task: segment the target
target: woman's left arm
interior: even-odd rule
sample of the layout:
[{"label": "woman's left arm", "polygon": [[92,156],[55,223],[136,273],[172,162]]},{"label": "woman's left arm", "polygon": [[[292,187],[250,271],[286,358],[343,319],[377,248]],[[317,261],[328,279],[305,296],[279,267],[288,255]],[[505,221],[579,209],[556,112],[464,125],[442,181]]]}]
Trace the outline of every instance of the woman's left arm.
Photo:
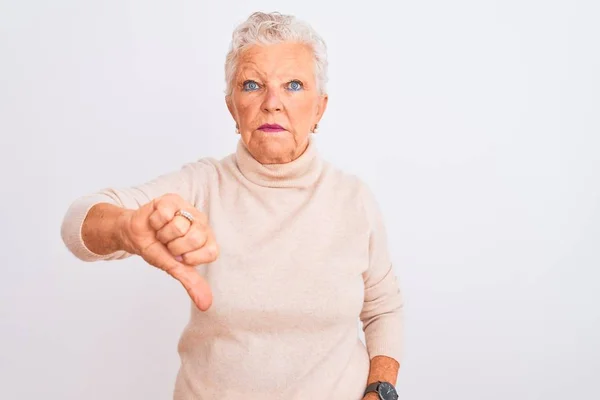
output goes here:
[{"label": "woman's left arm", "polygon": [[[399,368],[399,362],[391,357],[383,356],[376,356],[371,359],[369,376],[368,377],[367,386],[378,381],[388,382],[395,386],[396,385]],[[367,394],[364,398],[364,400],[378,400],[379,396],[375,392]]]},{"label": "woman's left arm", "polygon": [[[369,225],[369,263],[367,271],[363,274],[364,284],[364,302],[360,317],[365,335],[365,340],[370,360],[370,369],[367,385],[379,381],[396,384],[403,347],[403,301],[398,280],[394,272],[388,248],[387,235],[382,215],[377,202],[368,187],[364,184],[363,197],[363,202]],[[378,398],[375,393],[367,394],[366,399]]]}]

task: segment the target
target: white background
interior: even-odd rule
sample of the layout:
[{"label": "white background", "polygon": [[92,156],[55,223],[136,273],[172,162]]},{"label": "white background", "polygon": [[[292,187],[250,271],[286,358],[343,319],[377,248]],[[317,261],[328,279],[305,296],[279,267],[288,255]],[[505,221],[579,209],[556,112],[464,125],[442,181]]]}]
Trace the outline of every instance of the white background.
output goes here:
[{"label": "white background", "polygon": [[406,353],[397,385],[402,399],[510,400],[599,399],[600,363],[600,7],[596,1],[406,1],[402,2],[246,1],[3,1],[0,7],[0,127],[2,270],[0,285],[0,399],[169,399],[179,362],[175,346],[188,317],[189,301],[180,284],[135,258],[122,262],[87,264],[77,260],[65,249],[59,235],[63,214],[73,199],[104,187],[134,185],[204,156],[220,157],[234,151],[236,136],[223,99],[223,64],[233,27],[255,10],[292,13],[312,24],[328,41],[330,60],[330,104],[316,139],[324,157],[369,182],[378,197],[387,222],[390,243],[406,302]]}]

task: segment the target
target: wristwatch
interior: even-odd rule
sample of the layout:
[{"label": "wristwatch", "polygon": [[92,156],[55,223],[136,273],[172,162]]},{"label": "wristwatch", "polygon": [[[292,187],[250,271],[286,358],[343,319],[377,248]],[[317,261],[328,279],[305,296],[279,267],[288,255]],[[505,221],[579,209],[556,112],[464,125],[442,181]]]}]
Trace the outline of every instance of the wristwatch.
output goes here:
[{"label": "wristwatch", "polygon": [[378,395],[380,400],[397,400],[399,397],[394,386],[388,382],[384,382],[378,381],[369,385],[366,389],[364,396],[371,392],[376,392]]}]

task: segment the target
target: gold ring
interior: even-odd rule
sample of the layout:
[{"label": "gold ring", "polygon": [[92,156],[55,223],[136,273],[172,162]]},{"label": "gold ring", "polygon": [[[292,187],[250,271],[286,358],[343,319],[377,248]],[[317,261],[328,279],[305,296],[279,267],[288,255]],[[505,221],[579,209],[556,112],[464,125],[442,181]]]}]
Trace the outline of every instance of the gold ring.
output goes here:
[{"label": "gold ring", "polygon": [[190,212],[184,210],[180,210],[175,213],[175,216],[181,216],[185,218],[191,223],[195,222],[194,221],[194,218]]}]

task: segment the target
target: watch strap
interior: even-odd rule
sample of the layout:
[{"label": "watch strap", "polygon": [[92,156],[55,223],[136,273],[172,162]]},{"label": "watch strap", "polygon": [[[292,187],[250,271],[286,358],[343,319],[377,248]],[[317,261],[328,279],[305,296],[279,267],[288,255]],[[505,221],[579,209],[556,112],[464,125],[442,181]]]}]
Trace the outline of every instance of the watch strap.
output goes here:
[{"label": "watch strap", "polygon": [[365,395],[371,392],[376,392],[378,393],[377,389],[381,383],[382,382],[378,381],[373,383],[372,383],[369,385],[367,387],[365,391],[363,396],[367,396]]}]

